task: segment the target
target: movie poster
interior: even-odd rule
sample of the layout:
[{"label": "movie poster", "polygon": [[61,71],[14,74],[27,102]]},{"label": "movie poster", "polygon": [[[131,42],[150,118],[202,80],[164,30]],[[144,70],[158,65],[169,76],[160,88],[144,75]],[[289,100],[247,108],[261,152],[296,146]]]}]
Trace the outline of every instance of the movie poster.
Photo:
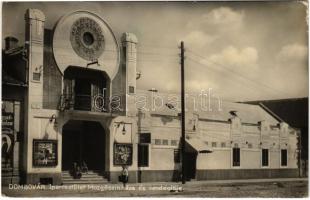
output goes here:
[{"label": "movie poster", "polygon": [[55,140],[34,140],[33,143],[33,166],[36,167],[45,167],[56,166],[57,164],[57,141]]},{"label": "movie poster", "polygon": [[127,144],[115,143],[114,146],[114,165],[131,165],[132,163],[132,144]]}]

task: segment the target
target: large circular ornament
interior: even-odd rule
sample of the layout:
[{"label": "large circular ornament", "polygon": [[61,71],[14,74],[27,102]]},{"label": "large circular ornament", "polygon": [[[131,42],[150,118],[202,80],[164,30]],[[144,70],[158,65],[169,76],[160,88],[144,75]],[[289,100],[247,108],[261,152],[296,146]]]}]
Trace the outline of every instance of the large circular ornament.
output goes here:
[{"label": "large circular ornament", "polygon": [[95,21],[87,17],[84,17],[80,18],[74,22],[71,28],[70,37],[71,44],[75,52],[81,57],[87,60],[92,61],[97,60],[103,52],[104,50],[104,36],[102,31],[98,23]]},{"label": "large circular ornament", "polygon": [[103,71],[108,76],[110,80],[113,80],[118,71],[120,62],[120,49],[114,33],[108,24],[99,16],[94,13],[87,11],[75,11],[64,16],[59,19],[54,29],[53,40],[53,52],[56,64],[62,75],[68,67],[72,66]]}]

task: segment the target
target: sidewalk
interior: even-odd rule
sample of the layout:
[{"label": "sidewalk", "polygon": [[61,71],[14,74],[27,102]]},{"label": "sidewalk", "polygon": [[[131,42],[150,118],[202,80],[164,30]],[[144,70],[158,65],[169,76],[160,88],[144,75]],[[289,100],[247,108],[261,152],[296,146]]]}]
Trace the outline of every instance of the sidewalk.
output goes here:
[{"label": "sidewalk", "polygon": [[[208,180],[194,181],[186,182],[186,184],[221,184],[219,185],[226,184],[243,183],[262,183],[279,182],[290,182],[307,181],[308,183],[308,178],[306,177],[304,178],[281,178],[263,179],[241,179],[223,180]],[[179,184],[181,184],[180,182]]]},{"label": "sidewalk", "polygon": [[16,188],[2,187],[2,195],[13,197],[63,197],[82,196],[89,197],[91,196],[106,197],[150,196],[182,196],[205,197],[232,197],[255,196],[265,197],[292,196],[294,197],[299,195],[303,196],[307,195],[308,182],[308,178],[278,178],[274,179],[263,179],[223,180],[193,181],[187,182],[184,185],[180,182],[160,182],[138,183],[128,183],[126,189],[120,184],[113,184],[109,183],[105,184],[74,185],[56,186],[46,186],[42,189]]},{"label": "sidewalk", "polygon": [[[282,178],[262,179],[241,179],[221,180],[201,180],[197,181],[197,180],[186,181],[185,186],[188,185],[202,185],[200,184],[207,185],[224,185],[239,184],[264,183],[283,182],[297,182],[301,181],[308,182],[308,178],[306,177],[304,178]],[[182,182],[145,182],[143,183],[129,183],[126,185],[131,186],[137,186],[142,185],[149,186],[168,185],[176,185],[183,186]],[[115,185],[122,185],[120,184],[112,184]]]}]

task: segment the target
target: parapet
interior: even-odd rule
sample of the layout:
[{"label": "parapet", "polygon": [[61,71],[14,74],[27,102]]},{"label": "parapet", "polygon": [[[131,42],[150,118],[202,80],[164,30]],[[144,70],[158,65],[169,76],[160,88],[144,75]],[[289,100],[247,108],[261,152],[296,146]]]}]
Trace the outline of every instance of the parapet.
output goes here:
[{"label": "parapet", "polygon": [[35,9],[29,8],[31,9],[27,9],[25,16],[26,19],[31,19],[41,21],[45,21],[45,16],[43,12],[37,9]]},{"label": "parapet", "polygon": [[136,43],[134,44],[138,43],[138,39],[137,39],[136,35],[135,35],[132,33],[125,32],[127,33],[123,33],[122,38],[121,37],[122,42],[127,42]]}]

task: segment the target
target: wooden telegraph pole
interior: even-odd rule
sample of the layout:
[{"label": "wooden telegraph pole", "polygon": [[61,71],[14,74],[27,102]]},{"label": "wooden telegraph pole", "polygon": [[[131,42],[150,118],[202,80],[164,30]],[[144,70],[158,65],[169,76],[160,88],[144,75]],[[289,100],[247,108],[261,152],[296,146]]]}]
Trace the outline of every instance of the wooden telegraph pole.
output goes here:
[{"label": "wooden telegraph pole", "polygon": [[181,45],[181,150],[182,172],[182,184],[185,184],[186,180],[185,173],[185,164],[184,160],[185,150],[185,91],[184,72],[184,43],[182,40]]}]

